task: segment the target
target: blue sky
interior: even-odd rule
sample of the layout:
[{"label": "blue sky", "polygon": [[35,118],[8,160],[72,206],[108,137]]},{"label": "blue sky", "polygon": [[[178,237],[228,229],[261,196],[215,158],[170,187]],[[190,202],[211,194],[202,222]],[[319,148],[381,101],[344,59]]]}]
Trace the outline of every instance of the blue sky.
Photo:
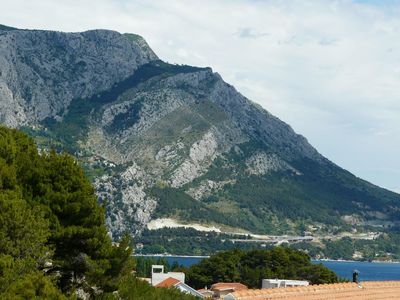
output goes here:
[{"label": "blue sky", "polygon": [[379,6],[385,6],[394,5],[398,5],[400,2],[399,0],[354,0],[355,3],[367,4]]},{"label": "blue sky", "polygon": [[398,154],[400,147],[400,1],[371,1],[330,0],[323,1],[289,0],[285,1],[223,0],[171,0],[167,1],[131,0],[118,1],[106,0],[89,1],[65,0],[6,1],[1,0],[0,23],[18,27],[70,31],[79,31],[96,28],[113,29],[122,32],[131,32],[141,34],[161,58],[167,61],[202,66],[210,66],[246,96],[291,125],[297,132],[302,134],[323,154],[336,163],[360,177],[379,185],[400,192],[400,159]]}]

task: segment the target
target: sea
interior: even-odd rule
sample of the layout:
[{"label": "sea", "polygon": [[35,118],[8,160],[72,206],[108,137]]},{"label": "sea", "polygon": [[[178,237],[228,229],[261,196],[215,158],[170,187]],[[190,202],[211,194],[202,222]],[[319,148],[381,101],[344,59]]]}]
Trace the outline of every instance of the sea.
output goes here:
[{"label": "sea", "polygon": [[393,263],[371,262],[340,261],[323,261],[312,261],[317,264],[321,263],[336,273],[339,277],[344,278],[351,280],[354,269],[355,270],[359,271],[359,281],[381,281],[396,280],[400,280],[400,263]]},{"label": "sea", "polygon": [[[318,260],[317,260],[313,260],[313,264],[322,264],[336,273],[341,278],[351,280],[354,269],[359,272],[359,280],[364,281],[377,281],[400,280],[400,263],[365,262],[347,261]],[[171,256],[167,255],[165,256],[152,256],[155,258],[163,257],[171,264],[175,262],[186,267],[190,266],[199,262],[208,256]]]}]

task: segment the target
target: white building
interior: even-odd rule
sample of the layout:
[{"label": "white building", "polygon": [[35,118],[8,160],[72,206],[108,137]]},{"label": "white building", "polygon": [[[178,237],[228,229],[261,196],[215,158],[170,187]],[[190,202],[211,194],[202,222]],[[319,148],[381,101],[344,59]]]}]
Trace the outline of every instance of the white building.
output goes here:
[{"label": "white building", "polygon": [[310,282],[306,281],[295,280],[277,279],[263,279],[262,282],[262,289],[271,288],[280,288],[287,287],[304,286],[308,286]]},{"label": "white building", "polygon": [[164,273],[164,266],[162,265],[152,265],[151,280],[152,287],[158,284],[168,278],[173,278],[183,283],[185,283],[185,274],[182,272],[170,272]]}]

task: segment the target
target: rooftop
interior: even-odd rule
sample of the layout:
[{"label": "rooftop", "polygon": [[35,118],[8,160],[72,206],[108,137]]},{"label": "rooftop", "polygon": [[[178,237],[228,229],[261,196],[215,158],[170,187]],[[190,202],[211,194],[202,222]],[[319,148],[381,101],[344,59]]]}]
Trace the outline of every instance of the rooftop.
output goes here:
[{"label": "rooftop", "polygon": [[273,299],[296,300],[326,300],[341,299],[364,300],[400,299],[400,281],[388,281],[374,282],[361,282],[359,285],[355,283],[340,283],[305,286],[269,289],[249,290],[236,291],[228,295],[225,299],[234,300],[252,300]]},{"label": "rooftop", "polygon": [[247,290],[249,288],[245,285],[240,283],[234,282],[218,282],[220,283],[216,283],[211,286],[211,290],[220,290],[232,289],[235,291]]},{"label": "rooftop", "polygon": [[157,287],[166,287],[166,288],[175,286],[177,284],[180,282],[179,280],[171,277],[168,277],[168,278],[162,281],[156,285],[154,286]]}]

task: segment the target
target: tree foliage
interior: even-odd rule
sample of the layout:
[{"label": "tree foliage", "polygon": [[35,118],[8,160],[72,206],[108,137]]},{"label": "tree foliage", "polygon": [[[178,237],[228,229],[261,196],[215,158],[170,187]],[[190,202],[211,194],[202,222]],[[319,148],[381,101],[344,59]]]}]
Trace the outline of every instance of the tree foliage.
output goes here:
[{"label": "tree foliage", "polygon": [[126,235],[117,244],[113,245],[105,227],[105,216],[104,207],[98,205],[93,188],[74,158],[65,154],[58,154],[54,151],[39,154],[33,141],[21,132],[0,127],[0,299],[58,299],[75,298],[78,290],[94,298],[117,299],[133,299],[130,295],[138,295],[142,292],[146,293],[147,297],[138,297],[134,299],[173,299],[178,291],[157,290],[145,283],[139,282],[131,275],[135,265],[132,256],[131,240]]},{"label": "tree foliage", "polygon": [[201,261],[201,262],[187,269],[187,275],[189,284],[197,288],[201,288],[217,282],[241,282],[252,288],[259,288],[261,284],[262,279],[273,278],[292,279],[309,280],[312,284],[331,283],[339,281],[336,274],[322,265],[316,265],[312,264],[310,258],[307,254],[293,249],[282,247],[277,247],[270,250],[254,250],[248,251],[236,250],[221,252]]}]

